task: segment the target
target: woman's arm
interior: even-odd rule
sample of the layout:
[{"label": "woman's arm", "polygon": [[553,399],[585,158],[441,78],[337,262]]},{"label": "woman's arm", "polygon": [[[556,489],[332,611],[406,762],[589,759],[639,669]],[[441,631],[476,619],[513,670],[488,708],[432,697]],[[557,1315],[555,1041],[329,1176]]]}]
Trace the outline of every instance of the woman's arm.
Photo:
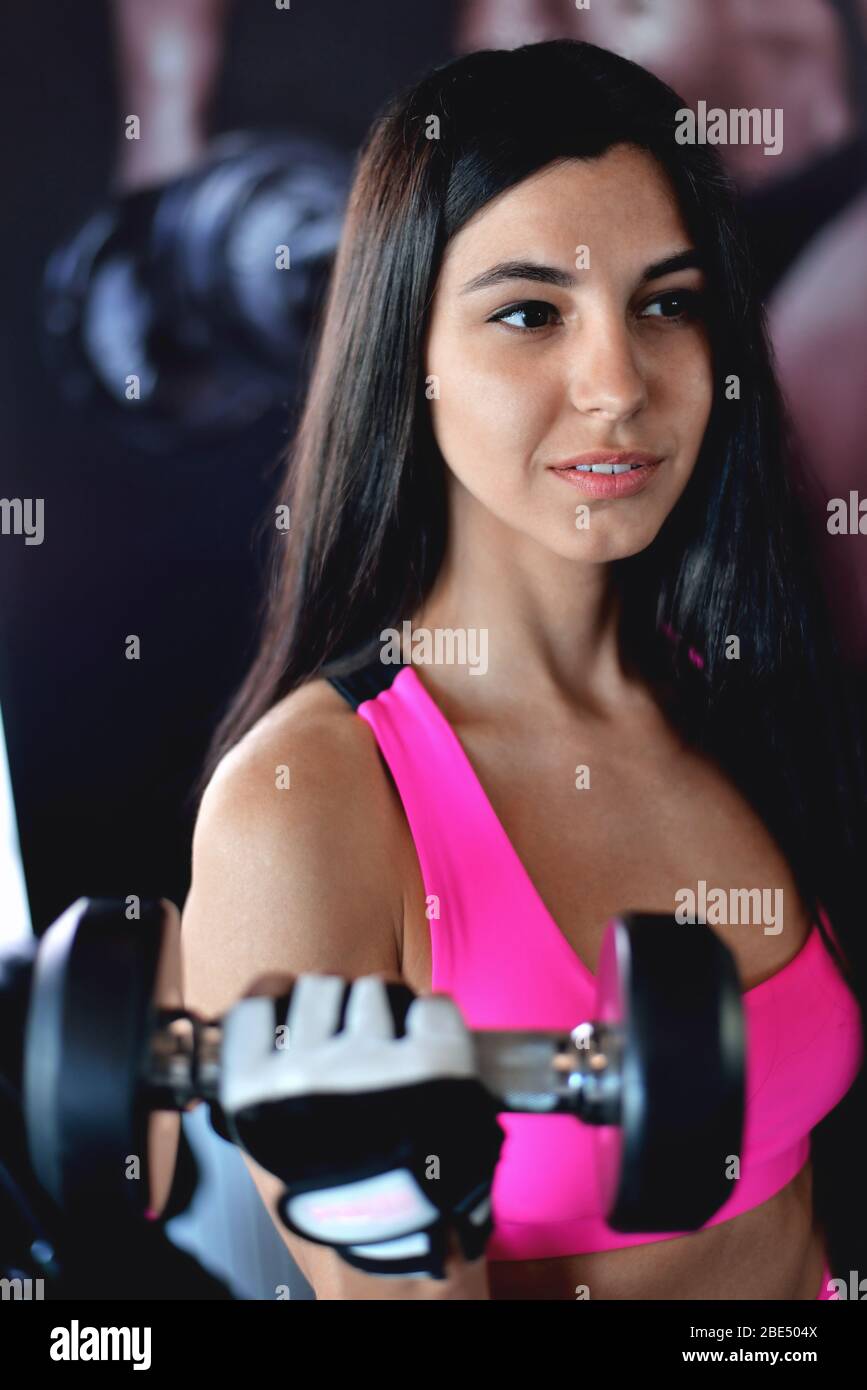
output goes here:
[{"label": "woman's arm", "polygon": [[[220,764],[203,797],[194,835],[192,881],[182,918],[185,1005],[210,1017],[224,1011],[263,976],[321,972],[353,978],[370,973],[400,978],[403,909],[397,813],[371,730],[323,682],[315,682],[282,702]],[[485,1260],[467,1264],[456,1251],[448,1280],[372,1277],[352,1268],[333,1251],[288,1233],[274,1210],[281,1183],[244,1156],[258,1190],[292,1256],[321,1299],[488,1298]]]}]

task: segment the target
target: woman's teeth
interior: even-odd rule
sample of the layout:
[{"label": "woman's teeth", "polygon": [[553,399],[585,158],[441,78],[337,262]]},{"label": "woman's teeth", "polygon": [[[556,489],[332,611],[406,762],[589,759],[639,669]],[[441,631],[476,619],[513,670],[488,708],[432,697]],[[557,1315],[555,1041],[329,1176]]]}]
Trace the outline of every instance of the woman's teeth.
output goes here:
[{"label": "woman's teeth", "polygon": [[594,473],[613,474],[620,474],[642,466],[644,465],[620,464],[608,464],[604,463],[593,465],[575,465],[575,471],[593,471]]}]

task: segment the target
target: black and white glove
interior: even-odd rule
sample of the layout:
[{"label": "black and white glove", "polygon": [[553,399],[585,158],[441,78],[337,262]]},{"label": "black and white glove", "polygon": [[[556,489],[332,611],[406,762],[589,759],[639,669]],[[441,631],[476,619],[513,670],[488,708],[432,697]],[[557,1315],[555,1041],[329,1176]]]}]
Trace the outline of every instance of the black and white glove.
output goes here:
[{"label": "black and white glove", "polygon": [[232,1139],[260,1165],[287,1184],[277,1208],[286,1227],[306,1239],[332,1247],[353,1266],[377,1275],[444,1277],[449,1228],[456,1230],[465,1259],[480,1258],[493,1228],[490,1197],[493,1175],[505,1135],[496,1118],[499,1106],[478,1078],[472,1039],[454,1002],[445,995],[416,997],[405,987],[367,976],[350,984],[335,976],[301,975],[293,987],[285,1024],[276,1000],[256,996],[239,1001],[223,1019],[220,1102]]}]

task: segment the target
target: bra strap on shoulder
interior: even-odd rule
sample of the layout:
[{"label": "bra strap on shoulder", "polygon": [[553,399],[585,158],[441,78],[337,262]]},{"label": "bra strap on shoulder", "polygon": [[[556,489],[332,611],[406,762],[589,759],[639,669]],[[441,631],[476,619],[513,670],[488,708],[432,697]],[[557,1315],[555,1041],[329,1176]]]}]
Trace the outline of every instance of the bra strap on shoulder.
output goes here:
[{"label": "bra strap on shoulder", "polygon": [[347,674],[324,677],[355,711],[360,704],[375,697],[390,687],[398,671],[402,668],[398,665],[386,664],[377,659],[356,670]]}]

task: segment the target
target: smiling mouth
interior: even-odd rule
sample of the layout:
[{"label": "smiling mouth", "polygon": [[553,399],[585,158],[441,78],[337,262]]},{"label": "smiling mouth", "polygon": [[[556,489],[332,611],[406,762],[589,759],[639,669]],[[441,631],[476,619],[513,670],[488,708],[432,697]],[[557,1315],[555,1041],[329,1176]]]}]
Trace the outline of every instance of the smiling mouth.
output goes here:
[{"label": "smiling mouth", "polygon": [[[629,464],[622,464],[600,463],[602,464],[584,465],[574,465],[573,470],[579,472],[589,472],[605,474],[620,474],[648,466],[642,463]],[[574,471],[568,469],[564,471]]]},{"label": "smiling mouth", "polygon": [[551,467],[550,471],[574,488],[588,496],[600,499],[611,499],[631,497],[644,489],[660,470],[663,460],[652,455],[638,456],[618,462],[609,459],[591,463],[566,463]]}]

